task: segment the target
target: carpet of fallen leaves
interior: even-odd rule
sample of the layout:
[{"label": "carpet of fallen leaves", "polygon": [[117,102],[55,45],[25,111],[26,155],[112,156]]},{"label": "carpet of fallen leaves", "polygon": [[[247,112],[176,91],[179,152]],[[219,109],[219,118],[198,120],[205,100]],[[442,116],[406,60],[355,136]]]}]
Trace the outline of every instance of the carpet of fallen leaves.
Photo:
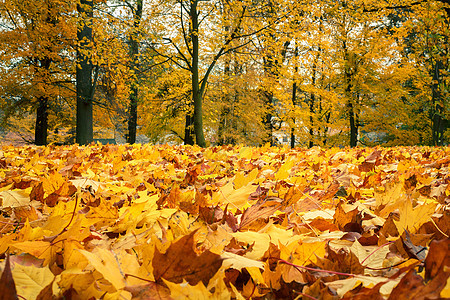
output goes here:
[{"label": "carpet of fallen leaves", "polygon": [[255,148],[238,146],[208,148],[135,145],[97,145],[86,146],[3,147],[0,153],[0,293],[4,299],[246,299],[436,299],[450,297],[450,168],[450,148],[406,147],[386,148],[324,149]]}]

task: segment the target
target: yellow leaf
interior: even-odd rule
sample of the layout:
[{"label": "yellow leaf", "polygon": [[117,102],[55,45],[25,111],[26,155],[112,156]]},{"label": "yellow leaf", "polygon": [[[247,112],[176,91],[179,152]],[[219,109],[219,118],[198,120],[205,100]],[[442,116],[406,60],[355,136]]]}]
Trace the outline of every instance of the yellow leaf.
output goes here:
[{"label": "yellow leaf", "polygon": [[225,252],[220,255],[224,259],[222,265],[225,269],[229,268],[233,268],[239,270],[239,272],[243,268],[248,268],[253,267],[260,268],[264,268],[264,263],[260,261],[248,258],[233,253],[227,252]]},{"label": "yellow leaf", "polygon": [[293,263],[297,265],[301,265],[303,266],[308,264],[317,262],[317,257],[324,257],[326,252],[325,247],[327,243],[326,241],[321,241],[323,242],[303,243],[297,247],[292,255],[294,259]]},{"label": "yellow leaf", "polygon": [[0,192],[0,198],[1,202],[0,205],[5,208],[8,207],[14,208],[15,207],[19,207],[23,206],[30,205],[30,199],[29,195],[22,191],[24,190],[16,189],[15,190],[9,191],[4,191]]},{"label": "yellow leaf", "polygon": [[257,168],[254,168],[250,173],[245,176],[243,172],[239,172],[237,173],[233,182],[234,184],[234,188],[237,189],[247,185],[255,180],[259,172]]},{"label": "yellow leaf", "polygon": [[195,286],[190,285],[185,281],[179,284],[168,281],[163,279],[164,283],[166,284],[169,289],[171,293],[171,297],[174,299],[179,299],[206,300],[211,299],[212,294],[207,290],[202,281],[201,281]]},{"label": "yellow leaf", "polygon": [[257,260],[262,257],[269,247],[270,243],[270,239],[269,234],[249,231],[247,232],[237,232],[232,234],[237,241],[247,243],[252,250],[243,255],[248,258]]},{"label": "yellow leaf", "polygon": [[222,187],[221,187],[219,191],[213,194],[212,200],[213,204],[229,204],[228,210],[234,211],[238,209],[243,207],[244,205],[248,204],[248,199],[251,193],[255,191],[257,187],[255,185],[249,184],[238,189],[235,189],[231,181]]},{"label": "yellow leaf", "polygon": [[356,239],[352,246],[349,248],[351,252],[353,252],[363,266],[367,266],[373,268],[380,268],[384,267],[383,263],[387,255],[390,251],[388,245],[380,248],[378,246],[372,247],[363,247]]},{"label": "yellow leaf", "polygon": [[341,297],[347,292],[351,290],[355,287],[362,283],[364,287],[372,287],[377,284],[381,282],[386,282],[380,289],[380,294],[385,295],[383,296],[388,296],[394,287],[398,284],[400,280],[399,278],[395,279],[391,279],[387,280],[387,278],[383,277],[374,277],[357,275],[357,276],[341,280],[338,280],[327,283],[324,283],[328,286],[336,290],[339,296]]},{"label": "yellow leaf", "polygon": [[60,251],[62,248],[61,242],[53,245],[49,242],[43,241],[23,241],[25,242],[15,243],[11,245],[11,246],[24,252],[32,255],[40,259],[44,259],[43,266],[47,265],[52,262],[56,259],[56,252]]},{"label": "yellow leaf", "polygon": [[13,277],[16,285],[17,293],[24,299],[36,299],[41,290],[53,281],[54,276],[48,267],[39,268],[34,266],[26,266],[15,264],[14,268],[12,271]]},{"label": "yellow leaf", "polygon": [[76,189],[86,188],[90,186],[91,186],[94,191],[96,191],[101,187],[104,185],[101,182],[95,181],[91,179],[87,178],[78,178],[80,179],[74,179],[69,181],[76,187],[78,188]]},{"label": "yellow leaf", "polygon": [[122,289],[125,285],[125,280],[119,265],[116,255],[110,251],[100,248],[96,248],[94,253],[84,250],[78,250],[87,258],[89,262],[98,272],[102,274],[104,278],[110,282],[117,290]]},{"label": "yellow leaf", "polygon": [[81,254],[78,250],[82,250],[83,246],[78,242],[74,241],[65,241],[64,244],[64,252],[63,261],[65,268],[65,269],[78,268],[85,268],[88,263],[88,262],[85,256]]},{"label": "yellow leaf", "polygon": [[292,159],[288,160],[278,169],[278,170],[275,174],[275,179],[278,180],[283,180],[287,178],[290,174],[290,172],[294,164],[294,160]]},{"label": "yellow leaf", "polygon": [[238,300],[245,300],[246,298],[242,296],[242,295],[233,284],[230,283],[231,288],[234,295],[233,296]]},{"label": "yellow leaf", "polygon": [[48,195],[56,191],[64,184],[66,180],[65,179],[61,174],[57,172],[53,172],[43,179],[42,184],[43,182],[43,188],[46,195]]},{"label": "yellow leaf", "polygon": [[277,245],[280,243],[286,245],[294,240],[297,240],[298,236],[294,236],[293,231],[284,229],[277,225],[273,225],[273,224],[264,232],[269,235],[271,242]]},{"label": "yellow leaf", "polygon": [[400,205],[399,210],[400,217],[399,221],[394,221],[400,236],[404,231],[404,230],[408,230],[410,233],[414,233],[418,230],[420,226],[429,221],[430,217],[435,211],[436,205],[432,204],[420,205],[417,206],[413,209],[411,201],[407,199]]},{"label": "yellow leaf", "polygon": [[80,299],[88,299],[91,297],[97,298],[95,299],[101,298],[104,293],[103,291],[99,290],[97,286],[95,286],[97,273],[87,271],[77,268],[65,269],[59,276],[55,277],[59,287],[62,291],[72,288],[76,290]]},{"label": "yellow leaf", "polygon": [[31,227],[29,222],[28,219],[27,219],[18,236],[17,241],[36,240],[42,238],[46,232],[40,227],[34,228]]},{"label": "yellow leaf", "polygon": [[441,290],[440,297],[442,298],[446,298],[444,299],[450,298],[450,276],[447,280],[446,285],[442,291]]},{"label": "yellow leaf", "polygon": [[264,283],[264,279],[261,273],[260,268],[254,267],[248,267],[246,268],[255,283],[258,284]]}]

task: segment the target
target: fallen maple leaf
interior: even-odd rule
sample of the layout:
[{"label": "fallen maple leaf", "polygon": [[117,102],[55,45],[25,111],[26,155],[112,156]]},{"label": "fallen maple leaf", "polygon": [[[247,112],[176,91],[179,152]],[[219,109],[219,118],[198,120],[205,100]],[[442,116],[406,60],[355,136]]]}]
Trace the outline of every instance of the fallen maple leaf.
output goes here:
[{"label": "fallen maple leaf", "polygon": [[194,235],[196,230],[188,235],[182,237],[178,240],[170,245],[164,254],[160,253],[158,249],[155,249],[154,256],[152,261],[154,278],[157,281],[163,278],[174,283],[181,283],[184,279],[191,285],[196,285],[201,280],[206,286],[209,281],[219,269],[221,267],[223,259],[218,255],[207,250],[198,255],[194,250]]},{"label": "fallen maple leaf", "polygon": [[26,299],[36,299],[40,292],[53,281],[55,277],[48,267],[24,266],[16,264],[12,272],[16,284],[17,290],[18,295]]},{"label": "fallen maple leaf", "polygon": [[16,286],[12,275],[10,263],[9,254],[7,254],[6,257],[6,262],[2,274],[0,278],[0,299],[3,300],[17,300],[18,298],[17,292],[16,290]]},{"label": "fallen maple leaf", "polygon": [[261,218],[266,218],[274,214],[273,213],[281,208],[282,199],[277,198],[273,197],[274,198],[269,198],[263,201],[260,201],[252,206],[245,210],[241,218],[239,229],[241,230],[248,226],[253,222]]}]

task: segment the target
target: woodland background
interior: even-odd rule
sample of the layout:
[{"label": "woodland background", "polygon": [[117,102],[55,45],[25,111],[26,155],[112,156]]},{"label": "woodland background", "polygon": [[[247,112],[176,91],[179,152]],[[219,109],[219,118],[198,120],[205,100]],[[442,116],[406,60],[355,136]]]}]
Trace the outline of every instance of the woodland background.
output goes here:
[{"label": "woodland background", "polygon": [[448,0],[379,1],[365,0],[342,1],[230,0],[211,1],[137,0],[110,1],[104,0],[36,0],[30,1],[0,0],[0,106],[1,130],[4,140],[20,140],[39,145],[72,143],[87,144],[97,139],[134,143],[138,141],[164,142],[206,145],[238,144],[255,145],[284,143],[292,146],[421,145],[446,145],[449,139],[449,39],[450,9]]}]

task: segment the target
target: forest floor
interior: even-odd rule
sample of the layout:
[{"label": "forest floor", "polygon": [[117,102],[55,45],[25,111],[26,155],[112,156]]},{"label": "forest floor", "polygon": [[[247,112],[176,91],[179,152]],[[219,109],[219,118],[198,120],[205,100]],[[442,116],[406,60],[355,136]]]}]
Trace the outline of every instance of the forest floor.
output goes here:
[{"label": "forest floor", "polygon": [[324,149],[316,147],[309,149],[227,146],[202,149],[190,146],[110,145],[95,144],[90,146],[2,147],[0,153],[0,295],[7,295],[5,299],[161,299],[424,299],[450,298],[450,148],[417,147]]}]

